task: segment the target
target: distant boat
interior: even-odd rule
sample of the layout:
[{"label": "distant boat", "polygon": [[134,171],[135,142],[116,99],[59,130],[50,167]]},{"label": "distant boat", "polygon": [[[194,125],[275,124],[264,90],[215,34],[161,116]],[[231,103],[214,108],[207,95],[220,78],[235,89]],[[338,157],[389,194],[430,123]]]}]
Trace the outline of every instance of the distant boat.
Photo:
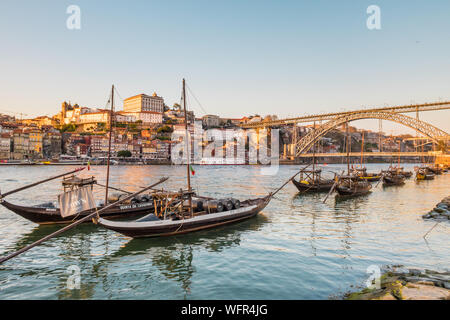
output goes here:
[{"label": "distant boat", "polygon": [[389,171],[385,174],[383,176],[383,186],[388,186],[401,185],[405,184],[405,177],[401,174],[400,174],[396,171],[390,170],[392,171]]},{"label": "distant boat", "polygon": [[336,185],[336,190],[339,196],[344,197],[349,197],[365,195],[371,192],[372,185],[366,180],[360,180],[357,176],[352,175],[348,176],[343,176],[339,177],[339,182],[337,186]]},{"label": "distant boat", "polygon": [[416,179],[417,181],[428,180],[432,180],[435,178],[435,174],[431,172],[429,172],[427,167],[421,167],[416,169]]},{"label": "distant boat", "polygon": [[325,192],[330,191],[335,181],[331,179],[323,179],[321,176],[321,170],[304,170],[300,172],[300,176],[298,180],[293,179],[292,182],[297,188],[301,192]]},{"label": "distant boat", "polygon": [[246,163],[245,159],[231,157],[233,158],[218,158],[213,157],[209,158],[203,158],[198,162],[194,164],[205,165],[245,165]]}]

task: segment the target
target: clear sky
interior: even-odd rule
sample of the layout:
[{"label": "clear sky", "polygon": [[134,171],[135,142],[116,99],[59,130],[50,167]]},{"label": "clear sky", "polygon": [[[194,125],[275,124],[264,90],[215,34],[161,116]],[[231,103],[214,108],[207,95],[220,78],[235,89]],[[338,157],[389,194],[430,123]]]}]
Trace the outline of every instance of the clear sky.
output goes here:
[{"label": "clear sky", "polygon": [[[371,107],[450,100],[450,0],[421,1],[338,0],[322,1],[203,0],[163,1],[55,1],[0,1],[0,109],[26,113],[30,116],[58,113],[62,101],[69,100],[90,107],[104,107],[111,84],[115,84],[122,99],[140,93],[152,94],[155,90],[170,105],[179,101],[183,76],[207,113],[233,117],[255,114],[276,114],[280,117]],[[450,111],[423,113],[422,118],[450,133]],[[66,27],[67,7],[73,3],[81,8],[81,30],[70,30]],[[381,30],[368,30],[366,8],[373,3],[381,8]],[[410,132],[385,123],[384,128],[389,133]],[[378,129],[378,121],[358,122],[369,129]],[[193,108],[198,116],[203,116],[203,110],[191,99]]]}]

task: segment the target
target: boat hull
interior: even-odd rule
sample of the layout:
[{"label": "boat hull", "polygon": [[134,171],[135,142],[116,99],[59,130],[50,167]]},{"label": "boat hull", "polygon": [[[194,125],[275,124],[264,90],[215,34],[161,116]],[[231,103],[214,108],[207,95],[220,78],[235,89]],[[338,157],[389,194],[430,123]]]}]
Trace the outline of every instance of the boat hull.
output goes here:
[{"label": "boat hull", "polygon": [[[71,223],[86,216],[87,215],[95,211],[95,209],[83,212],[76,216],[72,216],[64,218],[62,217],[58,208],[52,208],[30,207],[16,205],[3,200],[0,204],[11,211],[24,218],[32,222],[39,224],[66,224]],[[147,202],[149,203],[142,203],[130,205],[120,205],[107,210],[101,214],[103,217],[107,217],[109,219],[117,219],[121,218],[142,216],[143,215],[154,209],[153,203]]]},{"label": "boat hull", "polygon": [[183,220],[164,220],[145,222],[131,221],[133,222],[117,221],[111,221],[101,218],[99,219],[98,223],[105,228],[115,231],[127,236],[135,238],[169,236],[187,233],[207,229],[238,222],[254,217],[262,210],[266,207],[270,200],[270,196],[262,199],[252,200],[256,203],[248,206],[237,209],[224,212],[207,214],[191,218],[187,218]]},{"label": "boat hull", "polygon": [[384,176],[383,179],[383,186],[390,186],[401,185],[405,184],[405,177],[401,176],[392,176],[394,177],[388,176]]},{"label": "boat hull", "polygon": [[297,188],[300,192],[325,192],[329,191],[332,187],[334,183],[334,182],[329,183],[311,184],[302,183],[293,179],[292,181],[293,183]]}]

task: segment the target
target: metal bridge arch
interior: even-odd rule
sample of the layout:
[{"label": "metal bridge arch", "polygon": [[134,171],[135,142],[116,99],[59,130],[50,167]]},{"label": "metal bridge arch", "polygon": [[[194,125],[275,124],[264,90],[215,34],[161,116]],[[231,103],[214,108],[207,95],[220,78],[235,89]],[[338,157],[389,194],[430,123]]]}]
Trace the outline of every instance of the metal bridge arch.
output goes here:
[{"label": "metal bridge arch", "polygon": [[331,130],[347,122],[365,119],[379,119],[391,121],[404,125],[421,133],[435,142],[444,149],[446,148],[445,142],[438,139],[437,137],[448,136],[448,133],[426,122],[399,113],[391,112],[369,111],[350,113],[332,119],[309,133],[297,142],[296,149],[296,156],[306,152],[310,149],[317,140]]}]

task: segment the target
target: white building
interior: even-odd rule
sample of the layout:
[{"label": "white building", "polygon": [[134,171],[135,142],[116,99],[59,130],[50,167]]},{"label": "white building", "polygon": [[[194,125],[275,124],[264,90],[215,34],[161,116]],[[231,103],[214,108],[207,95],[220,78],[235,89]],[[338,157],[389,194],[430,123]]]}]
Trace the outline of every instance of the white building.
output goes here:
[{"label": "white building", "polygon": [[162,97],[157,96],[157,94],[153,92],[153,96],[149,96],[145,94],[141,94],[134,96],[128,98],[124,100],[123,108],[125,112],[142,112],[147,111],[163,113],[164,111],[164,101]]}]

